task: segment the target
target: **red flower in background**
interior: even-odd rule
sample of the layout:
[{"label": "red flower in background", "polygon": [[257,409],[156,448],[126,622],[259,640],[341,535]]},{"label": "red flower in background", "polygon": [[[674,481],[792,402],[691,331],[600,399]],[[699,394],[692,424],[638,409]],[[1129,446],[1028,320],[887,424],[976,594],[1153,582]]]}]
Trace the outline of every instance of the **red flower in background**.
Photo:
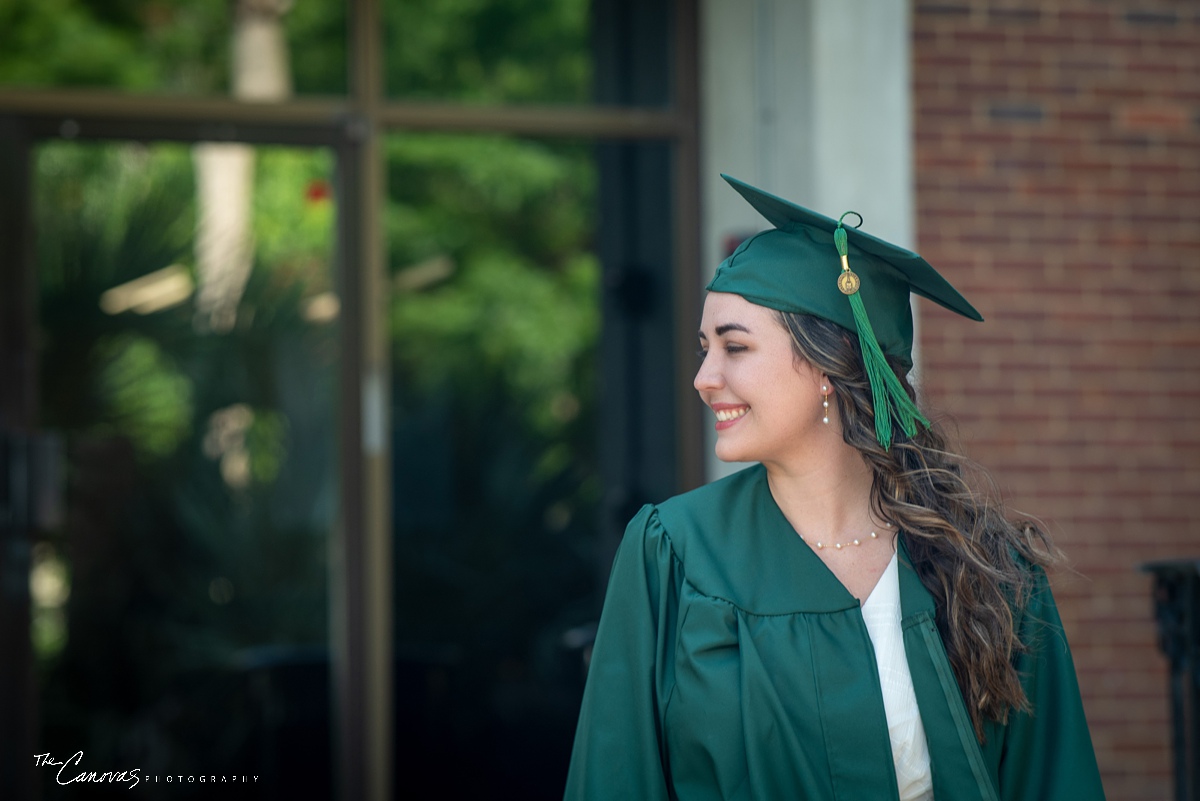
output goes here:
[{"label": "red flower in background", "polygon": [[314,179],[309,182],[305,191],[305,198],[308,203],[321,203],[329,200],[331,196],[331,187],[327,181],[320,179]]}]

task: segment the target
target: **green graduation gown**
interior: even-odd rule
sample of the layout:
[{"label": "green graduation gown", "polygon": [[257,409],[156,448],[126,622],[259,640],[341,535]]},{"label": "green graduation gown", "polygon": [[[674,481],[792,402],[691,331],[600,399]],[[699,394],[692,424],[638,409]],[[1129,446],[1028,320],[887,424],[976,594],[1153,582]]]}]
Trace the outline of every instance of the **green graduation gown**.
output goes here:
[{"label": "green graduation gown", "polygon": [[[836,799],[854,801],[899,798],[877,666],[859,603],[796,534],[770,495],[764,467],[756,465],[715,483],[642,510],[631,520],[615,561],[594,648],[566,789],[566,799]],[[929,746],[934,798],[1088,801],[1104,797],[1070,654],[1044,573],[1018,626],[1028,647],[1016,660],[1033,711],[1011,715],[1007,726],[988,724],[985,747],[979,745],[934,622],[934,604],[902,552],[899,565],[904,645]]]}]

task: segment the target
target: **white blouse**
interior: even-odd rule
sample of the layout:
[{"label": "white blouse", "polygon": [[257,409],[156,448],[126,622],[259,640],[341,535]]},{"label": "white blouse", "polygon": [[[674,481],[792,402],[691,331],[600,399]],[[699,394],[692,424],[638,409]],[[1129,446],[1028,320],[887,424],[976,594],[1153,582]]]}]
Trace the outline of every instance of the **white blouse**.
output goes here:
[{"label": "white blouse", "polygon": [[928,746],[906,657],[901,627],[901,610],[897,556],[893,554],[890,563],[862,607],[862,614],[875,650],[900,797],[901,801],[928,801],[933,797]]}]

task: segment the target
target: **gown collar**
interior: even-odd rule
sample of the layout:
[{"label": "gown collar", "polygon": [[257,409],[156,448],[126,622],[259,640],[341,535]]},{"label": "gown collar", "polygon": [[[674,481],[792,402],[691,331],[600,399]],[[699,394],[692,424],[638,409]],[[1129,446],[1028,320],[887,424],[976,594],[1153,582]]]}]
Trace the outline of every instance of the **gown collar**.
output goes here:
[{"label": "gown collar", "polygon": [[[762,472],[759,478],[761,493],[760,511],[775,524],[771,527],[792,541],[792,547],[798,554],[797,561],[804,567],[806,611],[819,612],[841,611],[861,604],[845,587],[825,564],[799,536],[778,505],[771,493],[765,467],[760,464],[752,468]],[[925,612],[933,612],[935,608],[933,599],[922,584],[913,567],[902,537],[897,536],[898,563],[902,619]]]}]

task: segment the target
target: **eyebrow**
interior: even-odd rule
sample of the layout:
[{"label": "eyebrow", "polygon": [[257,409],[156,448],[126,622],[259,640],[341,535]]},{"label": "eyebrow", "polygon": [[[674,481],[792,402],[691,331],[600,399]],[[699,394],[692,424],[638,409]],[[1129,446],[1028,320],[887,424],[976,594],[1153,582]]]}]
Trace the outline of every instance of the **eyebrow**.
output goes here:
[{"label": "eyebrow", "polygon": [[[742,325],[737,323],[728,323],[718,326],[715,330],[716,336],[722,336],[731,331],[739,331],[749,334],[753,333],[749,329]],[[703,331],[698,331],[698,338],[707,339]]]}]

